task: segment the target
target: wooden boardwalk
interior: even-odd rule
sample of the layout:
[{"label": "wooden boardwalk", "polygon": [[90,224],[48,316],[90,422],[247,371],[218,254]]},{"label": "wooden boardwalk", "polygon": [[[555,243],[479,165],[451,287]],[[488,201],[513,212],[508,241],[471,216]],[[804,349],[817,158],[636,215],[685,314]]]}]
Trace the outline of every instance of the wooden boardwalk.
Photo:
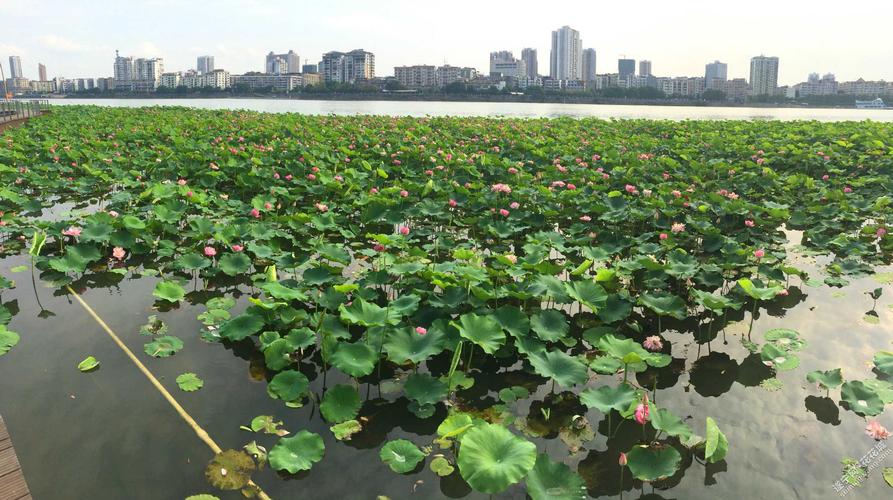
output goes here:
[{"label": "wooden boardwalk", "polygon": [[0,418],[0,499],[7,500],[32,500],[22,471],[13,447],[11,439],[1,416]]}]

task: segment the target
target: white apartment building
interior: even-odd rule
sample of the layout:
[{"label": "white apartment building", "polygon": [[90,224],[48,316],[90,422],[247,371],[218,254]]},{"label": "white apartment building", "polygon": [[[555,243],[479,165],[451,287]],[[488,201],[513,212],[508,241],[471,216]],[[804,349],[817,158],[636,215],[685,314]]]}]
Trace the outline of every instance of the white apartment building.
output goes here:
[{"label": "white apartment building", "polygon": [[778,73],[779,61],[778,57],[769,57],[761,55],[751,59],[750,70],[750,79],[753,95],[771,95],[775,93],[778,86]]},{"label": "white apartment building", "polygon": [[431,65],[415,65],[411,66],[405,66],[395,67],[395,76],[398,82],[402,85],[410,88],[433,87],[437,85],[437,70],[435,66]]},{"label": "white apartment building", "polygon": [[582,42],[578,31],[573,29],[568,26],[564,26],[552,32],[550,59],[550,75],[552,79],[561,80],[577,80],[582,78]]},{"label": "white apartment building", "polygon": [[361,49],[357,49],[346,53],[334,51],[325,53],[319,65],[319,72],[326,82],[345,83],[352,84],[359,80],[372,80],[375,76],[375,61],[374,54]]}]

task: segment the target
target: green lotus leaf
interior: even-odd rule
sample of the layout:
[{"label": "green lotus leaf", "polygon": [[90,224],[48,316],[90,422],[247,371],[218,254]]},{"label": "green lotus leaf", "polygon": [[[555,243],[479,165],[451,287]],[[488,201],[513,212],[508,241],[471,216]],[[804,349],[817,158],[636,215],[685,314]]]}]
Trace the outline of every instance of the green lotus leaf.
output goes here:
[{"label": "green lotus leaf", "polygon": [[93,370],[97,368],[101,363],[93,356],[89,356],[86,358],[77,365],[78,370],[82,372],[88,372]]},{"label": "green lotus leaf", "polygon": [[163,281],[156,284],[153,294],[157,298],[173,303],[175,303],[181,300],[185,297],[185,290],[178,284],[171,281]]},{"label": "green lotus leaf", "polygon": [[421,405],[433,405],[445,399],[448,393],[448,389],[445,383],[427,373],[414,373],[408,376],[404,385],[404,390],[408,398],[415,401]]},{"label": "green lotus leaf", "polygon": [[727,453],[729,444],[725,436],[711,417],[707,417],[706,422],[705,460],[709,463],[713,463],[718,462],[724,459]]},{"label": "green lotus leaf", "polygon": [[260,332],[264,325],[264,320],[256,314],[250,312],[246,312],[221,324],[219,332],[221,337],[225,338],[232,341],[238,341]]},{"label": "green lotus leaf", "polygon": [[596,408],[601,412],[606,414],[612,410],[623,411],[639,399],[637,392],[633,387],[626,383],[622,383],[616,387],[608,386],[604,386],[597,388],[588,388],[580,393],[580,399],[582,403],[591,408]]},{"label": "green lotus leaf", "polygon": [[893,377],[893,352],[887,351],[880,351],[874,355],[873,361],[877,370],[890,377]]},{"label": "green lotus leaf", "polygon": [[0,356],[1,356],[9,352],[20,340],[20,336],[15,332],[7,329],[5,325],[0,324]]},{"label": "green lotus leaf", "polygon": [[734,301],[724,296],[718,296],[714,294],[695,289],[690,289],[691,292],[695,299],[699,304],[715,313],[720,313],[725,309],[733,306]]},{"label": "green lotus leaf", "polygon": [[683,441],[691,438],[693,434],[693,430],[677,416],[666,409],[662,408],[650,412],[650,421],[655,430],[664,432],[668,435],[677,437]]},{"label": "green lotus leaf", "polygon": [[567,354],[561,351],[550,351],[548,352],[538,353],[529,355],[528,360],[538,374],[544,377],[551,378],[563,387],[570,388],[577,384],[584,383],[588,378],[588,370],[586,365],[578,358]]},{"label": "green lotus leaf", "polygon": [[793,330],[777,328],[767,331],[764,336],[765,340],[772,343],[781,349],[786,351],[793,352],[801,350],[806,347],[807,343],[805,340],[801,339],[799,333]]},{"label": "green lotus leaf", "polygon": [[672,476],[676,473],[682,458],[680,453],[674,447],[658,443],[650,446],[642,445],[634,446],[627,454],[628,466],[633,476],[640,480],[650,482]]},{"label": "green lotus leaf", "polygon": [[504,306],[495,310],[493,314],[494,319],[498,322],[503,329],[516,337],[524,337],[530,332],[530,321],[526,314],[520,308],[508,306]]},{"label": "green lotus leaf", "polygon": [[263,348],[264,360],[266,367],[272,370],[281,370],[291,365],[293,361],[291,356],[295,349],[286,338],[278,338],[271,342]]},{"label": "green lotus leaf", "polygon": [[608,295],[602,287],[593,281],[572,281],[565,284],[566,291],[569,296],[588,307],[594,312],[599,312],[600,308],[605,305]]},{"label": "green lotus leaf", "polygon": [[244,273],[248,271],[251,265],[251,260],[244,252],[237,253],[228,253],[219,258],[218,266],[227,276],[236,276]]},{"label": "green lotus leaf", "polygon": [[535,444],[513,434],[506,428],[498,424],[482,423],[464,433],[461,439],[457,463],[462,477],[474,489],[483,493],[493,494],[500,493],[521,480],[529,473],[536,463],[537,455]]},{"label": "green lotus leaf", "polygon": [[272,468],[279,471],[283,470],[293,474],[304,470],[308,470],[323,458],[325,448],[323,440],[319,435],[302,429],[292,437],[284,437],[271,449],[268,455],[268,459]]},{"label": "green lotus leaf", "polygon": [[678,249],[669,253],[665,270],[666,273],[678,279],[684,280],[693,277],[698,272],[700,267],[697,261],[693,256],[689,255]]},{"label": "green lotus leaf", "polygon": [[362,430],[361,424],[356,420],[348,420],[329,427],[335,438],[340,441],[346,441],[350,440],[352,436]]},{"label": "green lotus leaf", "polygon": [[153,336],[154,335],[163,335],[167,333],[168,329],[167,325],[155,315],[150,315],[147,319],[147,323],[141,326],[139,331],[141,335]]},{"label": "green lotus leaf", "polygon": [[145,222],[138,218],[132,215],[126,215],[121,218],[121,220],[125,228],[135,231],[142,231],[147,227]]},{"label": "green lotus leaf", "polygon": [[181,390],[188,392],[196,391],[202,388],[204,383],[195,373],[183,373],[176,378],[176,383]]},{"label": "green lotus leaf", "polygon": [[285,286],[281,282],[276,281],[263,284],[260,288],[269,294],[272,298],[288,301],[293,300],[297,300],[301,301],[308,299],[305,293],[299,290]]},{"label": "green lotus leaf", "polygon": [[80,236],[81,240],[86,241],[90,241],[103,242],[108,241],[114,229],[112,226],[106,224],[96,223],[87,225],[84,227]]},{"label": "green lotus leaf", "polygon": [[144,349],[145,353],[154,357],[167,357],[172,355],[181,350],[184,345],[182,340],[174,336],[161,336],[156,338],[151,342],[145,344]]},{"label": "green lotus leaf", "polygon": [[867,388],[875,392],[885,405],[893,403],[893,383],[884,380],[872,379],[864,379],[862,382]]},{"label": "green lotus leaf", "polygon": [[841,385],[841,400],[847,404],[849,410],[864,416],[876,416],[882,413],[884,409],[884,403],[876,391],[872,389],[861,381],[847,381]]},{"label": "green lotus leaf", "polygon": [[389,317],[387,309],[366,301],[358,297],[350,306],[340,305],[339,310],[341,320],[348,323],[369,327],[374,326],[383,326],[388,323]]},{"label": "green lotus leaf", "polygon": [[220,500],[219,498],[213,495],[207,494],[195,494],[197,495],[192,495],[185,498],[185,500]]},{"label": "green lotus leaf", "polygon": [[207,480],[214,486],[223,490],[237,490],[246,486],[250,480],[250,476],[256,469],[255,460],[243,451],[228,449],[217,454],[208,464],[205,469],[205,475]]},{"label": "green lotus leaf", "polygon": [[404,295],[390,302],[388,309],[389,315],[395,314],[401,316],[408,316],[414,313],[419,308],[420,297],[416,295]]},{"label": "green lotus leaf", "polygon": [[211,266],[211,260],[196,253],[189,253],[177,259],[176,263],[177,267],[191,271],[198,269],[205,269]]},{"label": "green lotus leaf", "polygon": [[774,344],[764,344],[760,353],[763,363],[779,371],[785,371],[795,369],[799,364],[799,358],[795,355],[778,347]]},{"label": "green lotus leaf", "polygon": [[597,356],[590,361],[589,367],[598,374],[610,375],[615,373],[623,367],[623,363],[619,359],[606,355],[601,356]]},{"label": "green lotus leaf", "polygon": [[473,421],[470,415],[463,413],[456,413],[450,415],[441,422],[437,429],[438,436],[442,439],[456,438],[473,426]]},{"label": "green lotus leaf", "polygon": [[352,385],[337,384],[326,392],[319,407],[322,416],[330,423],[339,423],[354,419],[357,415],[361,406],[361,401],[360,396],[356,389]]},{"label": "green lotus leaf", "polygon": [[533,315],[530,322],[532,328],[539,338],[544,341],[549,342],[557,341],[567,335],[569,331],[569,325],[564,314],[559,310],[545,310]]},{"label": "green lotus leaf", "polygon": [[813,371],[807,374],[807,381],[818,384],[822,387],[828,390],[838,387],[843,383],[843,379],[841,369],[837,367],[837,369],[826,371]]},{"label": "green lotus leaf", "polygon": [[413,328],[406,327],[388,331],[384,345],[384,349],[387,353],[389,360],[397,364],[402,364],[409,362],[416,364],[420,363],[444,350],[446,341],[444,330],[437,328],[430,328],[424,335],[418,334]]},{"label": "green lotus leaf", "polygon": [[626,364],[633,362],[645,360],[650,358],[651,354],[638,343],[631,339],[621,339],[612,334],[606,334],[598,340],[598,349],[610,356]]},{"label": "green lotus leaf", "polygon": [[306,393],[309,388],[309,381],[303,373],[295,370],[284,370],[273,377],[270,381],[267,387],[268,394],[273,398],[288,402],[296,401],[302,397]]},{"label": "green lotus leaf", "polygon": [[349,375],[355,377],[360,377],[371,374],[378,359],[378,354],[368,345],[361,342],[351,344],[347,343],[338,344],[336,350],[331,356],[331,362],[336,368]]},{"label": "green lotus leaf", "polygon": [[458,323],[452,321],[450,324],[457,328],[461,336],[479,346],[488,354],[492,354],[503,345],[505,344],[506,336],[498,322],[489,316],[482,316],[472,313],[462,314]]},{"label": "green lotus leaf", "polygon": [[671,316],[682,321],[687,316],[685,302],[678,296],[665,292],[647,292],[639,295],[638,303],[648,308],[657,314],[663,316]]},{"label": "green lotus leaf", "polygon": [[387,442],[382,448],[379,455],[382,461],[390,467],[392,471],[402,474],[410,472],[416,468],[421,461],[423,461],[426,455],[413,443],[405,439],[398,439]]},{"label": "green lotus leaf", "polygon": [[530,394],[528,390],[521,386],[514,386],[501,389],[498,393],[498,396],[501,401],[508,404],[519,400],[526,399]]},{"label": "green lotus leaf", "polygon": [[567,500],[588,498],[586,486],[579,474],[572,470],[564,463],[552,461],[548,454],[542,453],[537,456],[534,467],[528,474],[525,480],[528,494],[533,500]]},{"label": "green lotus leaf", "polygon": [[274,417],[270,415],[260,415],[253,418],[250,424],[250,429],[254,432],[258,432],[262,431],[267,434],[275,434],[281,436],[287,435],[289,432],[286,430],[279,427],[284,423],[281,421],[276,421]]},{"label": "green lotus leaf", "polygon": [[440,477],[444,477],[448,476],[453,473],[455,469],[445,457],[441,456],[437,456],[431,461],[430,466],[431,471],[438,475]]},{"label": "green lotus leaf", "polygon": [[784,288],[780,286],[758,287],[749,279],[739,279],[738,284],[747,295],[756,300],[770,300],[777,296],[779,292]]},{"label": "green lotus leaf", "polygon": [[598,314],[599,318],[606,324],[615,323],[624,320],[631,314],[633,304],[629,301],[617,294],[609,295],[604,305],[599,309]]}]

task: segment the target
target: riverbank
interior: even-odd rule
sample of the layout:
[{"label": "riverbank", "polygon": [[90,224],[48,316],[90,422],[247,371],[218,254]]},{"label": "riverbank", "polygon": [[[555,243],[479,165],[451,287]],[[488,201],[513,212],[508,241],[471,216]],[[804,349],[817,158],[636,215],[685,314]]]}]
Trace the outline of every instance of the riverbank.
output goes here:
[{"label": "riverbank", "polygon": [[709,101],[689,99],[638,99],[601,97],[589,95],[563,94],[530,95],[524,94],[462,94],[440,93],[415,93],[345,92],[337,93],[243,94],[224,93],[180,94],[156,93],[149,94],[107,93],[98,94],[77,94],[56,96],[60,99],[133,99],[137,100],[154,99],[250,99],[283,100],[364,101],[497,103],[564,104],[593,104],[604,105],[692,107],[720,108],[725,107],[769,109],[775,108],[812,109],[857,109],[851,106],[798,103],[774,103],[719,101]]}]

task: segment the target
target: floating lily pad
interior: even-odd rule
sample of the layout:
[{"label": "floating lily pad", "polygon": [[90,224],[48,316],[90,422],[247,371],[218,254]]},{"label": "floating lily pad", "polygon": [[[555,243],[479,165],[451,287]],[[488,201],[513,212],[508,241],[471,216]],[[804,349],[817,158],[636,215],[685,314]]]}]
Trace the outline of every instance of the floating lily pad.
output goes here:
[{"label": "floating lily pad", "polygon": [[651,482],[674,475],[678,469],[682,456],[674,447],[664,444],[657,443],[650,446],[640,445],[634,446],[627,454],[628,466],[633,476],[639,480]]},{"label": "floating lily pad", "polygon": [[100,363],[94,356],[89,356],[86,358],[77,365],[77,368],[82,372],[88,372],[93,370],[99,367]]},{"label": "floating lily pad", "polygon": [[243,451],[229,449],[223,451],[215,456],[207,465],[205,471],[205,475],[208,481],[214,486],[220,489],[227,490],[237,490],[242,488],[248,484],[251,475],[256,469],[255,461]]},{"label": "floating lily pad", "polygon": [[429,468],[436,474],[441,477],[449,476],[451,474],[456,470],[445,457],[441,456],[436,456],[431,462]]},{"label": "floating lily pad", "polygon": [[463,433],[459,450],[458,463],[461,475],[472,488],[480,492],[494,494],[499,493],[524,478],[534,466],[536,461],[536,445],[511,433],[507,428],[496,424],[483,423]]},{"label": "floating lily pad", "polygon": [[176,383],[181,390],[188,392],[196,391],[202,388],[204,383],[195,373],[183,373],[176,378]]},{"label": "floating lily pad", "polygon": [[441,401],[446,398],[448,392],[446,384],[426,373],[414,373],[407,377],[404,389],[407,397],[417,402],[422,405],[430,405]]},{"label": "floating lily pad", "polygon": [[526,477],[527,494],[534,500],[581,500],[588,497],[585,484],[580,475],[561,462],[554,462],[546,453],[541,453],[537,457],[534,467]]},{"label": "floating lily pad", "polygon": [[331,361],[334,366],[343,372],[354,377],[361,377],[372,373],[379,355],[369,345],[360,342],[352,344],[344,343],[338,345],[334,353],[331,357]]},{"label": "floating lily pad", "polygon": [[7,329],[5,325],[0,324],[0,356],[1,356],[7,353],[20,341],[20,337],[17,333]]},{"label": "floating lily pad", "polygon": [[344,441],[350,440],[352,436],[362,430],[361,424],[356,420],[348,420],[332,426],[330,429],[337,440]]},{"label": "floating lily pad", "polygon": [[268,392],[271,397],[288,402],[295,401],[304,396],[309,388],[309,381],[306,376],[302,373],[295,370],[284,370],[273,377],[267,387]]},{"label": "floating lily pad", "polygon": [[864,416],[876,416],[882,413],[884,409],[884,403],[876,391],[873,390],[860,381],[847,381],[841,385],[841,400],[847,404],[849,410]]},{"label": "floating lily pad", "polygon": [[807,381],[818,384],[824,389],[829,390],[838,387],[843,383],[843,379],[841,369],[837,367],[837,369],[826,371],[812,371],[807,374]]},{"label": "floating lily pad", "polygon": [[403,474],[414,470],[418,465],[425,458],[425,454],[413,443],[405,439],[398,439],[390,441],[383,446],[379,454],[382,461],[388,465],[392,471]]},{"label": "floating lily pad", "polygon": [[247,312],[235,317],[223,323],[220,327],[220,336],[232,341],[236,341],[244,339],[259,332],[264,327],[264,319],[253,313]]},{"label": "floating lily pad", "polygon": [[308,470],[323,458],[325,447],[322,438],[317,434],[303,430],[291,437],[282,438],[269,452],[268,459],[272,468],[294,474],[300,471]]},{"label": "floating lily pad", "polygon": [[358,413],[361,406],[361,401],[360,396],[356,389],[350,385],[339,384],[333,387],[326,392],[320,404],[320,411],[325,419],[331,423],[339,423],[354,419]]},{"label": "floating lily pad", "polygon": [[156,284],[153,294],[155,297],[168,302],[175,303],[181,300],[185,297],[185,290],[178,284],[171,281],[163,281]]},{"label": "floating lily pad", "polygon": [[168,357],[180,351],[184,345],[182,340],[173,336],[161,336],[156,338],[151,342],[145,344],[144,349],[145,353],[154,357]]}]

